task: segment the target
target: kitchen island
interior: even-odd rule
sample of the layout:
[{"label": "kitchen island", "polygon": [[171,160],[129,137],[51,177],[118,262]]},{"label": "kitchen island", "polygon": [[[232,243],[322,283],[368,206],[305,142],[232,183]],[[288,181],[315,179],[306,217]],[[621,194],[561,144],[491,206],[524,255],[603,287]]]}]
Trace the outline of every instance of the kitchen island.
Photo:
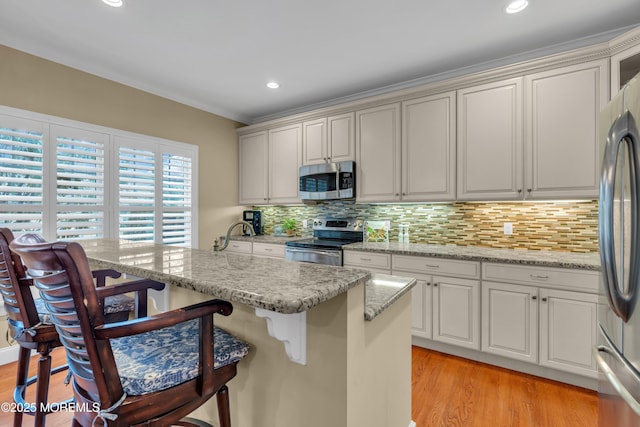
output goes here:
[{"label": "kitchen island", "polygon": [[[216,315],[217,324],[250,343],[252,347],[250,355],[238,365],[238,376],[229,384],[233,425],[237,427],[359,426],[402,427],[411,426],[411,299],[409,291],[415,282],[381,277],[371,281],[367,271],[226,253],[221,253],[155,244],[114,240],[81,241],[92,267],[113,268],[130,275],[155,279],[171,285],[160,298],[162,309],[172,309],[213,298],[226,299],[234,304],[234,313],[227,318]],[[195,412],[194,416],[211,422],[217,419],[216,404],[212,401]],[[304,356],[295,352],[302,335]]]}]

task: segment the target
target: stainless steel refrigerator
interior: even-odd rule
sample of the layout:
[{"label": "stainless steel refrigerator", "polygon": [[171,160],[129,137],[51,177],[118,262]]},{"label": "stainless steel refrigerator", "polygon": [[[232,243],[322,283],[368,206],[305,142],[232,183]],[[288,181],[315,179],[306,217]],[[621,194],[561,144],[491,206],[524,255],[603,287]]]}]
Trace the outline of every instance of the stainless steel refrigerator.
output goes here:
[{"label": "stainless steel refrigerator", "polygon": [[598,395],[600,427],[640,427],[640,311],[638,295],[640,288],[640,146],[638,127],[640,123],[640,79],[639,74],[629,82],[601,113],[600,120],[602,167],[599,202],[599,239],[602,270],[602,282],[598,315],[599,329],[598,345],[594,352],[597,361],[599,373]]}]

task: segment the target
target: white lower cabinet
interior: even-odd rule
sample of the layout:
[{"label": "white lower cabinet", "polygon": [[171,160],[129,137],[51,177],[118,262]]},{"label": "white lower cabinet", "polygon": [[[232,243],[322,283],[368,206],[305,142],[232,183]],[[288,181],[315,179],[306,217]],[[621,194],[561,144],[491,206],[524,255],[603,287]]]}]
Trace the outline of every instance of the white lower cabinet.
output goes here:
[{"label": "white lower cabinet", "polygon": [[596,345],[597,329],[597,286],[600,273],[593,271],[540,267],[509,264],[483,263],[482,300],[482,351],[510,358],[536,363],[543,366],[592,378],[597,376],[595,361],[592,355],[592,348]]},{"label": "white lower cabinet", "polygon": [[432,340],[432,276],[407,272],[397,271],[394,270],[397,275],[402,276],[415,277],[417,281],[416,285],[412,289],[412,335]]},{"label": "white lower cabinet", "polygon": [[225,250],[229,252],[247,254],[252,254],[252,242],[248,241],[230,240],[229,244]]},{"label": "white lower cabinet", "polygon": [[592,355],[592,349],[596,345],[597,333],[597,295],[549,289],[540,289],[540,365],[588,376],[596,376],[596,363]]},{"label": "white lower cabinet", "polygon": [[285,258],[285,250],[286,246],[282,244],[266,243],[258,242],[254,242],[252,250],[253,255],[277,258]]},{"label": "white lower cabinet", "polygon": [[386,274],[391,274],[391,255],[387,254],[367,252],[351,251],[343,251],[343,266],[371,271]]},{"label": "white lower cabinet", "polygon": [[538,363],[538,289],[535,287],[482,281],[482,351],[534,363]]},{"label": "white lower cabinet", "polygon": [[480,297],[479,299],[480,283],[477,279],[480,277],[480,263],[449,259],[393,254],[392,259],[392,274],[400,276],[413,277],[417,278],[417,284],[412,290],[412,335],[474,349],[480,349],[479,330]]},{"label": "white lower cabinet", "polygon": [[434,276],[432,301],[433,307],[433,339],[439,341],[473,349],[480,349],[480,334],[479,319],[480,301],[479,297],[480,289],[480,282],[476,280],[462,279],[438,276]]}]

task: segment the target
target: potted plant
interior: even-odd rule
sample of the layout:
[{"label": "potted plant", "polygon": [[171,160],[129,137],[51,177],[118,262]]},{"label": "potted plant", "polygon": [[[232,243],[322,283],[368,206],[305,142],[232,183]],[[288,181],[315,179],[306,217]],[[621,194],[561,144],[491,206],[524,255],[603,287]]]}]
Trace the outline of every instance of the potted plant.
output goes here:
[{"label": "potted plant", "polygon": [[293,235],[296,224],[296,220],[292,218],[285,218],[283,221],[283,228],[287,234],[288,235]]}]

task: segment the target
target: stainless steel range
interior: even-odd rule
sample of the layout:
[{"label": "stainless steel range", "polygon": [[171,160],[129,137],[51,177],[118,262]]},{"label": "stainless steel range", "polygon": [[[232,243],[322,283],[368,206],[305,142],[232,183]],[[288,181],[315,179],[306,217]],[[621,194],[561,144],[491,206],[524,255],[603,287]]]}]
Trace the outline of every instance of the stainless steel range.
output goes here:
[{"label": "stainless steel range", "polygon": [[287,260],[291,260],[339,266],[343,265],[342,246],[351,243],[363,241],[363,232],[364,220],[353,218],[316,218],[313,222],[313,238],[287,242],[285,254]]}]

